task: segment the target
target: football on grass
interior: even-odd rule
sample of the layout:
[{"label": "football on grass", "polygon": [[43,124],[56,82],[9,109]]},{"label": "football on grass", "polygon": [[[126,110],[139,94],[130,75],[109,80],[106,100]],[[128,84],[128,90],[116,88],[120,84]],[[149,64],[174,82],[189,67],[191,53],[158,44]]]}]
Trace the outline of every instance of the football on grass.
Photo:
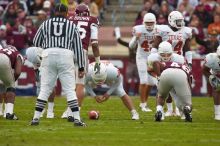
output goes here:
[{"label": "football on grass", "polygon": [[92,110],[88,112],[89,119],[95,120],[99,119],[99,112],[95,110]]}]

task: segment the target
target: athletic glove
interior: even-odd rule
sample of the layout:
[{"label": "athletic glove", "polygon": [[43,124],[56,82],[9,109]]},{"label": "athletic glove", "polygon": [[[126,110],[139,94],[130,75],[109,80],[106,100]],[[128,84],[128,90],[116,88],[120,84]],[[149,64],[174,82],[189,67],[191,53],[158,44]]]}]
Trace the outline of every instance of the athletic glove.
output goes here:
[{"label": "athletic glove", "polygon": [[213,88],[217,91],[220,91],[220,83],[219,78],[215,77],[217,76],[211,75],[209,77],[209,82]]}]

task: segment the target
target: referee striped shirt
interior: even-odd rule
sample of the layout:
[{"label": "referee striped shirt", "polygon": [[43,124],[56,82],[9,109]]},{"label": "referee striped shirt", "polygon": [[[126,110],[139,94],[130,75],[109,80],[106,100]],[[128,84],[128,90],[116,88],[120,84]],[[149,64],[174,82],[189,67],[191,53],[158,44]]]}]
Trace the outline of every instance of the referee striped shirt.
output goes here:
[{"label": "referee striped shirt", "polygon": [[39,28],[33,40],[33,44],[37,47],[40,47],[44,49],[51,48],[59,48],[68,49],[74,52],[75,57],[78,63],[79,68],[85,67],[84,66],[84,54],[81,41],[79,32],[75,24],[64,17],[58,16],[57,17],[51,18],[43,22]]}]

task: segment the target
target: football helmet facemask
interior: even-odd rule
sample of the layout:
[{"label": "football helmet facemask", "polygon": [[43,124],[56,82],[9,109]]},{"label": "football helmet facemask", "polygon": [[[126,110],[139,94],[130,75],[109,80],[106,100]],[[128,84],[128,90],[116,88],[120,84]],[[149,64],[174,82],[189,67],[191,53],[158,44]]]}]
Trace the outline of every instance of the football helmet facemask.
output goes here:
[{"label": "football helmet facemask", "polygon": [[184,20],[184,18],[182,14],[178,11],[173,11],[169,14],[168,19],[168,21],[170,25],[171,26],[175,28],[180,29],[185,25]]},{"label": "football helmet facemask", "polygon": [[144,26],[145,24],[146,29],[151,31],[155,28],[156,22],[156,18],[154,14],[152,13],[146,13],[144,16],[143,21]]},{"label": "football helmet facemask", "polygon": [[173,51],[173,50],[172,46],[169,42],[165,41],[160,43],[158,48],[158,52],[161,57],[161,60],[165,62],[172,60],[171,59],[171,58]]}]

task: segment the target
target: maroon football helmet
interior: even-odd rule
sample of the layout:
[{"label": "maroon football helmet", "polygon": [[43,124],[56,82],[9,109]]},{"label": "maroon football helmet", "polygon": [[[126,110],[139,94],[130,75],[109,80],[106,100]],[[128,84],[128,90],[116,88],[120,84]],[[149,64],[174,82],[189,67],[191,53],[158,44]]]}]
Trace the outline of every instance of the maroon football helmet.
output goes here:
[{"label": "maroon football helmet", "polygon": [[79,4],[76,8],[75,12],[77,16],[90,16],[89,7],[87,5],[83,4]]}]

